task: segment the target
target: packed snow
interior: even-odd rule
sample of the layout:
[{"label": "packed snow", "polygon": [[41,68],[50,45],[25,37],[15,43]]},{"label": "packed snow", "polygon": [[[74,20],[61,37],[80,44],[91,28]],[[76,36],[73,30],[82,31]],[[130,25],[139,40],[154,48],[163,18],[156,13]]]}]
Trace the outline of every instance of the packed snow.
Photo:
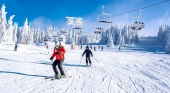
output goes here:
[{"label": "packed snow", "polygon": [[44,78],[50,76],[55,76],[52,67],[52,61],[48,58],[50,58],[53,51],[54,45],[49,43],[49,49],[46,49],[45,46],[39,45],[27,45],[19,44],[18,50],[14,52],[14,44],[4,43],[0,45],[0,93],[170,93],[170,55],[164,53],[164,48],[160,46],[155,42],[156,38],[141,38],[140,43],[131,46],[127,45],[125,47],[121,47],[121,50],[119,51],[118,47],[114,46],[113,48],[104,46],[104,50],[102,51],[97,47],[100,45],[96,45],[97,49],[96,51],[92,51],[94,56],[91,58],[92,62],[92,67],[85,67],[85,56],[82,58],[82,54],[85,48],[85,44],[81,50],[80,47],[76,46],[76,50],[70,50],[70,45],[65,45],[66,50],[65,59],[63,66],[67,76],[73,76],[69,78],[59,79],[52,81]]}]

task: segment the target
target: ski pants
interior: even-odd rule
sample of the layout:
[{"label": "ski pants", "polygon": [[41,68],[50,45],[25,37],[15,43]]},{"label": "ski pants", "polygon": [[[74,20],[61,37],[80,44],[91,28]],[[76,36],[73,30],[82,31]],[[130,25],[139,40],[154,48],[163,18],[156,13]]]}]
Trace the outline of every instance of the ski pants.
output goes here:
[{"label": "ski pants", "polygon": [[14,51],[17,51],[17,46],[15,46]]},{"label": "ski pants", "polygon": [[90,65],[91,63],[90,56],[86,56],[86,61],[87,65],[89,60]]},{"label": "ski pants", "polygon": [[63,61],[59,60],[55,60],[52,65],[53,69],[55,73],[55,74],[59,74],[57,69],[56,67],[58,64],[59,71],[60,69],[60,74],[63,75],[65,75],[62,65],[63,63]]}]

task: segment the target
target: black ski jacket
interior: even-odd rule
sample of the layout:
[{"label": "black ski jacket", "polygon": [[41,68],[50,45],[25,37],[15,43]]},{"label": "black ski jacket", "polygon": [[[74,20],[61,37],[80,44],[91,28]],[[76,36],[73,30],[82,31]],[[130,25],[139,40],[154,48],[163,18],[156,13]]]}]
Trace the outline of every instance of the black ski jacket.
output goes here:
[{"label": "black ski jacket", "polygon": [[86,57],[90,57],[90,53],[92,57],[93,55],[91,51],[92,50],[87,49],[84,51],[82,57],[86,52]]}]

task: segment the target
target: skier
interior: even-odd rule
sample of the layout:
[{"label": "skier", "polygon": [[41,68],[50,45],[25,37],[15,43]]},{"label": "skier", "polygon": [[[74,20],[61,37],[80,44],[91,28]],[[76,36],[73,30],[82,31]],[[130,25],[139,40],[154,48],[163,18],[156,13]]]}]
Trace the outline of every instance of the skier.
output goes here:
[{"label": "skier", "polygon": [[103,45],[101,48],[101,51],[103,51]]},{"label": "skier", "polygon": [[96,47],[94,45],[94,51],[96,51]]},{"label": "skier", "polygon": [[[60,42],[59,45],[55,47],[54,51],[50,59],[51,60],[53,60],[54,57],[56,57],[56,59],[53,63],[52,65],[55,75],[54,77],[57,78],[65,78],[66,77],[62,66],[64,59],[64,55],[66,51],[65,50],[64,46],[60,45],[62,44]],[[58,64],[58,67],[60,71],[61,77],[59,74],[56,67]]]},{"label": "skier", "polygon": [[18,43],[16,41],[14,51],[17,51]]},{"label": "skier", "polygon": [[90,44],[90,49],[92,49],[92,46]]},{"label": "skier", "polygon": [[120,52],[121,48],[119,45],[119,50]]},{"label": "skier", "polygon": [[91,51],[88,46],[86,46],[86,50],[83,52],[82,56],[83,58],[83,56],[86,52],[86,66],[88,66],[88,60],[90,64],[91,67],[91,63],[92,63],[90,59],[90,53],[93,58],[93,55]]},{"label": "skier", "polygon": [[81,50],[82,48],[82,43],[80,48]]},{"label": "skier", "polygon": [[48,43],[47,42],[45,43],[46,49],[48,49]]}]

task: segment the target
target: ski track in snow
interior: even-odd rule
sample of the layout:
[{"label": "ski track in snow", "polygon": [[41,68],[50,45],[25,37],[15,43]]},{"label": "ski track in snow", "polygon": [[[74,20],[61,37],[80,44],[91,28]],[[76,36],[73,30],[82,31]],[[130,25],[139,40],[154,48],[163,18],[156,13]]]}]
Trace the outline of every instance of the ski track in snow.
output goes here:
[{"label": "ski track in snow", "polygon": [[[63,93],[168,93],[170,90],[170,60],[169,55],[165,54],[158,54],[150,52],[145,52],[129,50],[128,52],[128,48],[123,48],[119,52],[117,48],[109,49],[111,48],[105,49],[104,47],[104,51],[100,51],[98,48],[96,52],[92,50],[94,57],[95,58],[91,57],[92,63],[92,67],[85,67],[85,55],[81,61],[81,56],[84,50],[85,49],[79,50],[81,49],[73,50],[69,50],[69,46],[66,46],[67,51],[65,55],[65,60],[63,65],[66,75],[73,77],[52,81],[44,78],[48,76],[53,76],[54,74],[52,67],[52,63],[49,59],[52,53],[53,47],[50,47],[50,49],[46,49],[42,46],[26,45],[20,45],[17,52],[13,51],[14,46],[10,45],[6,45],[0,44],[0,53],[1,51],[0,60],[0,64],[1,62],[0,69],[0,89],[2,93]],[[134,47],[128,47],[132,49]]]}]

